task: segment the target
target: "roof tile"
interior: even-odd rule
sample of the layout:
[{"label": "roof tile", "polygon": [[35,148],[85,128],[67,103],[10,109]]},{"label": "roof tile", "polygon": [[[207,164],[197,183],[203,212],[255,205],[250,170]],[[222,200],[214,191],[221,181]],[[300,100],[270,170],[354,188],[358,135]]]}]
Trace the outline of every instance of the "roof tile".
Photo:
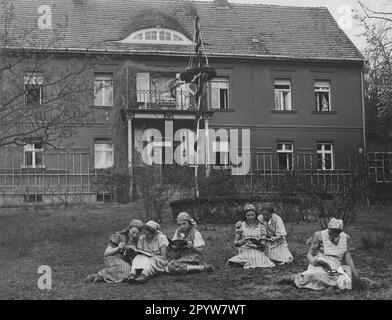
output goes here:
[{"label": "roof tile", "polygon": [[[14,41],[20,46],[36,45],[41,47],[51,46],[60,48],[100,49],[115,50],[146,51],[188,53],[193,49],[188,46],[164,45],[122,44],[115,41],[140,28],[159,25],[175,28],[189,37],[193,34],[195,12],[200,16],[202,34],[207,53],[225,55],[259,55],[288,57],[298,59],[325,59],[364,60],[362,55],[348,37],[340,28],[326,8],[280,6],[257,4],[231,4],[229,8],[217,8],[213,2],[195,2],[174,0],[24,0],[17,0],[15,4],[15,18],[13,22]],[[51,40],[56,32],[38,30],[37,21],[40,16],[37,9],[41,5],[51,5],[53,24],[61,36],[54,44]],[[152,16],[145,20],[141,18],[146,16],[150,11]],[[254,43],[251,38],[257,38],[260,42]],[[24,32],[29,35],[19,37]]]}]

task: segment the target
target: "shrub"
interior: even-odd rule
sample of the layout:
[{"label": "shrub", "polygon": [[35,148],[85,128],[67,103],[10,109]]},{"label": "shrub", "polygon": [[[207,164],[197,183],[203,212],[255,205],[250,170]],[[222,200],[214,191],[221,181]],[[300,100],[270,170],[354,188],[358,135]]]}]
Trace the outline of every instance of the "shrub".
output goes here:
[{"label": "shrub", "polygon": [[[369,170],[363,160],[359,158],[349,170],[331,176],[328,172],[319,172],[295,170],[288,171],[285,176],[277,186],[277,201],[295,196],[300,198],[305,206],[305,215],[308,210],[310,205],[314,210],[322,228],[326,228],[331,217],[342,219],[345,223],[354,221],[356,217],[355,207],[361,201],[368,198],[374,188],[374,184],[369,177]],[[291,210],[294,216],[296,211]],[[302,218],[307,218],[304,214]],[[333,190],[332,185],[336,188]],[[298,219],[298,217],[293,218]]]},{"label": "shrub", "polygon": [[94,188],[95,192],[100,193],[106,193],[112,195],[114,203],[127,203],[129,199],[130,177],[131,177],[128,169],[116,168],[109,168],[105,169],[98,170],[94,184]]},{"label": "shrub", "polygon": [[133,171],[134,181],[145,211],[145,219],[148,220],[153,219],[159,222],[163,222],[163,213],[168,203],[172,200],[176,193],[180,193],[190,194],[193,184],[193,178],[189,169],[185,166],[176,166],[178,165],[167,166],[153,165],[149,166],[145,165],[145,166],[134,167]]}]

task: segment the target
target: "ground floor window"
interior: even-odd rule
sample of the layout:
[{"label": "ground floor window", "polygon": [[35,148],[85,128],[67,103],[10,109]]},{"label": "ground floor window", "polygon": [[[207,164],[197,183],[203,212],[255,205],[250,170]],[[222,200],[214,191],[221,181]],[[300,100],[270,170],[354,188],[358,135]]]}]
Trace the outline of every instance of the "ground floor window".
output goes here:
[{"label": "ground floor window", "polygon": [[24,162],[23,160],[24,167],[34,168],[38,168],[43,166],[43,143],[41,142],[30,142],[32,143],[27,143],[24,147]]},{"label": "ground floor window", "polygon": [[277,145],[278,165],[280,170],[292,170],[293,168],[293,144],[289,142],[279,142]]},{"label": "ground floor window", "polygon": [[108,168],[113,167],[114,163],[114,150],[113,145],[110,141],[106,140],[95,140],[94,147],[95,156],[94,159],[94,168],[97,169],[104,169]]},{"label": "ground floor window", "polygon": [[324,143],[317,143],[317,169],[322,170],[333,170],[334,168],[333,147],[332,143],[326,143],[322,142]]},{"label": "ground floor window", "polygon": [[100,203],[111,203],[112,201],[112,194],[108,193],[98,193],[96,196],[96,201]]},{"label": "ground floor window", "polygon": [[24,195],[23,203],[41,203],[43,201],[43,197],[42,194],[30,194],[28,195]]}]

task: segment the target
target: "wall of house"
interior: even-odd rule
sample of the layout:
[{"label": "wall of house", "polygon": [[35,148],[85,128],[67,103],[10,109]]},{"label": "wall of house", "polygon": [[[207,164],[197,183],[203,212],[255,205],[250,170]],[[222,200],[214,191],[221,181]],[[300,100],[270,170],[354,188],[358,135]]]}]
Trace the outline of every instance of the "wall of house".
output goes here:
[{"label": "wall of house", "polygon": [[[247,61],[210,59],[210,65],[216,68],[219,76],[228,77],[230,82],[230,109],[215,112],[210,124],[212,128],[249,128],[252,133],[251,144],[253,153],[276,153],[276,141],[293,141],[295,154],[315,154],[317,141],[333,142],[336,168],[347,165],[349,156],[354,157],[363,146],[362,132],[361,85],[361,67],[357,65],[324,63],[303,63],[248,60]],[[93,86],[93,72],[114,72],[114,86],[115,104],[114,108],[93,106],[93,96],[90,97],[90,109],[94,116],[95,120],[91,127],[81,129],[77,135],[65,141],[62,145],[72,145],[78,147],[89,148],[92,156],[94,139],[116,136],[116,141],[122,141],[117,146],[116,151],[127,154],[125,131],[116,110],[125,105],[124,98],[125,69],[124,65],[128,64],[141,70],[150,68],[173,73],[183,71],[188,63],[187,58],[174,58],[132,57],[132,60],[118,59],[103,59],[90,72],[90,80]],[[274,82],[275,78],[291,79],[293,111],[274,111]],[[314,99],[314,80],[331,80],[331,101],[332,111],[324,113],[315,112]],[[125,156],[116,156],[125,162]],[[67,63],[65,58],[57,63]],[[146,119],[147,128],[149,123]]]},{"label": "wall of house", "polygon": [[[210,65],[217,69],[219,76],[228,77],[230,81],[230,110],[216,111],[210,122],[211,128],[243,128],[251,130],[251,153],[263,157],[271,157],[275,162],[277,141],[291,141],[294,146],[295,161],[302,161],[303,157],[314,156],[316,152],[316,143],[320,141],[333,143],[334,148],[335,168],[345,168],[348,164],[349,158],[353,159],[363,145],[362,136],[361,83],[360,73],[361,67],[357,65],[344,65],[300,63],[282,63],[251,60],[247,61],[210,59]],[[33,172],[32,175],[44,176],[42,182],[36,184],[37,192],[30,188],[27,192],[38,193],[40,186],[45,186],[48,196],[55,191],[48,190],[48,186],[66,185],[74,187],[74,193],[91,201],[94,191],[89,187],[88,176],[94,168],[94,139],[112,139],[114,145],[116,166],[126,166],[128,158],[127,131],[126,122],[119,110],[127,106],[124,64],[132,65],[132,70],[155,69],[172,73],[183,71],[188,63],[187,58],[159,58],[132,57],[132,61],[118,58],[104,59],[86,73],[84,80],[93,87],[94,72],[114,72],[114,107],[95,107],[93,93],[87,93],[86,102],[93,120],[88,127],[79,129],[76,135],[64,140],[59,144],[61,152],[78,153],[84,157],[70,172],[71,162],[66,173],[58,169],[64,169],[56,156],[46,157],[45,166],[47,170],[56,169],[50,177],[41,172]],[[292,82],[292,91],[293,111],[283,112],[274,110],[274,78],[289,78]],[[316,79],[331,80],[332,112],[324,113],[314,112],[314,91],[313,86]],[[16,189],[11,186],[16,177],[12,172],[9,158],[6,166],[0,157],[0,168],[3,172],[1,185],[9,185],[6,189],[12,193]],[[54,62],[60,69],[69,65],[71,57],[61,57]],[[138,128],[146,128],[157,125],[148,120],[139,120],[137,124]],[[26,194],[27,183],[20,181],[20,195]],[[260,157],[254,165],[262,169],[263,162]],[[25,172],[19,172],[20,179],[28,179]],[[183,125],[187,127],[192,126],[191,120]],[[62,183],[63,179],[68,179],[68,183]],[[175,123],[175,129],[182,123]],[[63,194],[69,192],[60,188]]]},{"label": "wall of house", "polygon": [[[267,64],[259,62],[252,64],[235,64],[230,67],[217,64],[218,73],[230,76],[230,105],[233,110],[216,112],[212,121],[212,127],[235,127],[250,128],[252,132],[252,142],[253,152],[271,152],[275,153],[277,140],[285,140],[292,141],[294,145],[294,152],[300,154],[316,152],[316,141],[326,141],[334,143],[336,167],[341,167],[347,164],[350,153],[352,158],[363,147],[362,130],[361,85],[360,67],[282,64]],[[274,111],[274,82],[275,78],[291,79],[292,87],[292,99],[293,111]],[[331,81],[331,102],[332,112],[323,113],[315,112],[314,91],[314,81],[320,79]]]},{"label": "wall of house", "polygon": [[[317,64],[305,63],[300,64],[254,61],[234,61],[210,60],[210,65],[216,68],[219,76],[228,77],[230,81],[230,110],[216,111],[210,123],[212,128],[249,128],[252,133],[252,153],[276,153],[276,141],[288,140],[293,142],[295,154],[316,154],[316,141],[333,143],[336,169],[348,165],[349,158],[353,159],[363,147],[362,128],[361,85],[361,67],[350,65]],[[274,78],[291,79],[293,112],[274,111]],[[331,80],[331,101],[332,111],[324,113],[315,112],[314,80]],[[185,65],[185,61],[181,60],[162,59],[158,60],[150,58],[145,65],[166,68],[168,72],[178,72],[182,70],[178,66]]]}]

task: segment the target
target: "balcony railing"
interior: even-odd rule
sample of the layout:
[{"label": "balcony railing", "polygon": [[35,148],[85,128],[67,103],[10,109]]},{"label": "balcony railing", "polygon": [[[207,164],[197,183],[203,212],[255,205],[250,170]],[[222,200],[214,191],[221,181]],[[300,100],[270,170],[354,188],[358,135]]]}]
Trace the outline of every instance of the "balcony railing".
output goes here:
[{"label": "balcony railing", "polygon": [[137,104],[137,109],[156,110],[197,110],[196,100],[193,94],[189,92],[181,90],[177,90],[173,97],[169,91],[151,90],[136,90]]}]

